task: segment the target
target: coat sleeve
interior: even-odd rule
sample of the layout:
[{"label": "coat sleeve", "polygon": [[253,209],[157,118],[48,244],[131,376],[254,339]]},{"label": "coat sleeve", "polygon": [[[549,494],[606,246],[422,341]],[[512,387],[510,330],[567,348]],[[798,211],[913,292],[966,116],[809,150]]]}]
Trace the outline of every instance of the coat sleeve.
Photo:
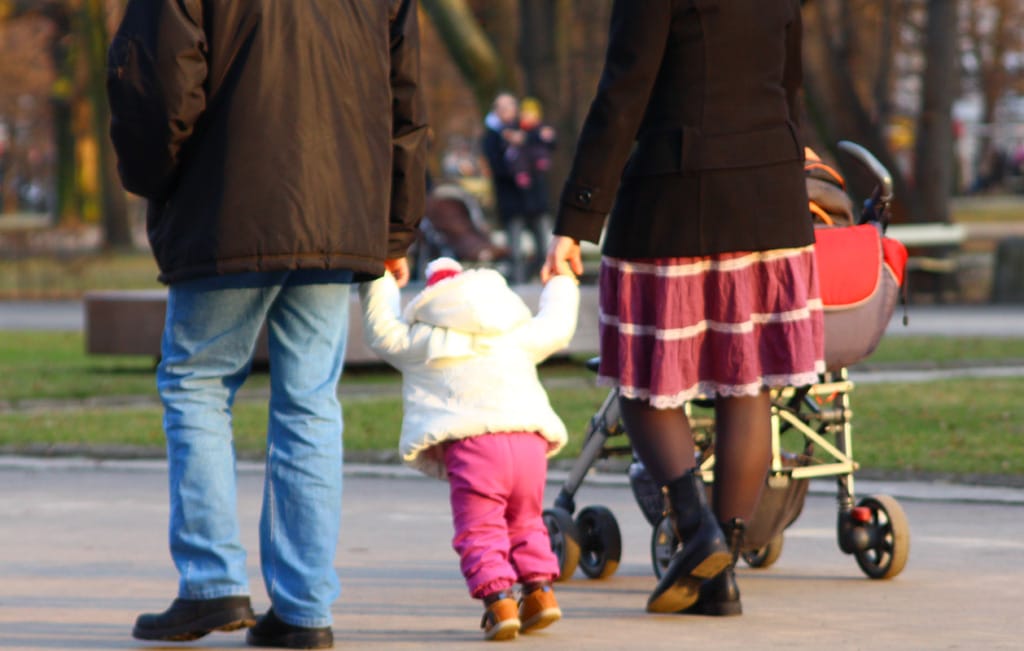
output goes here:
[{"label": "coat sleeve", "polygon": [[614,0],[607,53],[596,95],[591,105],[580,134],[571,171],[563,189],[554,233],[598,243],[606,216],[611,208],[621,175],[644,114],[666,48],[671,20],[671,0]]},{"label": "coat sleeve", "polygon": [[370,282],[359,285],[363,316],[364,335],[367,345],[383,359],[399,369],[411,363],[424,360],[428,339],[429,329],[412,328],[401,319],[400,291],[391,273],[385,273],[382,277]]},{"label": "coat sleeve", "polygon": [[388,253],[389,258],[404,257],[415,240],[417,227],[425,210],[427,129],[425,104],[420,81],[420,43],[415,0],[392,0],[393,12],[390,31],[390,42],[393,136],[393,154]]},{"label": "coat sleeve", "polygon": [[801,119],[800,110],[801,104],[799,95],[803,80],[802,55],[802,24],[801,3],[794,0],[794,20],[787,26],[786,35],[786,60],[784,66],[782,82],[789,108],[789,116],[794,125],[799,126]]},{"label": "coat sleeve", "polygon": [[554,353],[567,347],[575,333],[578,317],[580,292],[575,279],[567,275],[558,275],[549,280],[541,294],[538,314],[526,325],[520,329],[521,344],[528,353],[534,363],[539,363]]},{"label": "coat sleeve", "polygon": [[156,201],[164,200],[172,188],[183,149],[205,108],[207,100],[204,87],[207,76],[207,40],[203,26],[202,0],[129,0],[125,13],[108,50],[107,92],[111,111],[110,135],[118,158],[118,169],[124,187],[131,192]]}]

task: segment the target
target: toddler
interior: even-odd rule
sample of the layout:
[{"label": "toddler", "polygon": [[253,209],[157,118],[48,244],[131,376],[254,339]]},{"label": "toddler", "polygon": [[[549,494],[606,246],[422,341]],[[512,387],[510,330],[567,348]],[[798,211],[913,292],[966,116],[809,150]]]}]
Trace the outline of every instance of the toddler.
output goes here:
[{"label": "toddler", "polygon": [[[451,258],[439,258],[426,266],[427,286],[401,311],[399,289],[390,274],[361,287],[366,340],[373,350],[403,373],[404,412],[400,448],[405,463],[429,475],[449,481],[454,534],[452,543],[461,560],[461,569],[472,597],[484,601],[482,626],[486,640],[503,640],[548,626],[562,617],[551,585],[560,572],[541,513],[548,458],[566,444],[566,428],[552,408],[537,375],[536,364],[567,345],[576,327],[579,293],[574,277],[557,275],[545,284],[536,317],[509,287],[501,274],[491,269],[464,270]],[[517,582],[523,586],[518,604],[510,592]]]}]

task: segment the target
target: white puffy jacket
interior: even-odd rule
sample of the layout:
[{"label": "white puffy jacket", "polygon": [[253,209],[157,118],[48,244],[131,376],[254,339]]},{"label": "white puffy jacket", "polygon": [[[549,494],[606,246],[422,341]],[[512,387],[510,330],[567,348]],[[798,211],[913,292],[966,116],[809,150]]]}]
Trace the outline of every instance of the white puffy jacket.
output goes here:
[{"label": "white puffy jacket", "polygon": [[405,463],[431,476],[447,479],[440,443],[493,432],[510,431],[537,431],[549,441],[549,456],[555,454],[567,441],[566,427],[553,410],[535,369],[537,364],[568,344],[576,328],[580,293],[573,277],[559,276],[549,280],[542,293],[536,317],[496,270],[467,270],[424,289],[401,311],[399,290],[391,274],[361,286],[365,337],[370,348],[403,373],[404,415],[399,449]]}]

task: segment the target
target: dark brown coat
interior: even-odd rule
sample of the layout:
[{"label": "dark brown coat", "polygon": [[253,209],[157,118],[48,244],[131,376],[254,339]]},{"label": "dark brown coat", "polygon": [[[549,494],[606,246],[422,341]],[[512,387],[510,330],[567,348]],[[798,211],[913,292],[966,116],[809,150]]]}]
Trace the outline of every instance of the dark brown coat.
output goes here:
[{"label": "dark brown coat", "polygon": [[147,232],[165,283],[206,275],[262,270],[351,269],[360,277],[381,275],[385,259],[405,255],[424,209],[426,119],[419,86],[419,61],[416,4],[411,0],[131,0],[109,50],[108,93],[112,111],[111,131],[125,188],[148,199]]},{"label": "dark brown coat", "polygon": [[801,83],[801,20],[799,0],[615,0],[607,56],[599,87],[581,132],[572,170],[563,192],[555,233],[597,243],[609,211],[611,212],[603,253],[617,257],[672,257],[801,246],[814,241],[802,171],[803,149],[798,136],[797,94]]}]

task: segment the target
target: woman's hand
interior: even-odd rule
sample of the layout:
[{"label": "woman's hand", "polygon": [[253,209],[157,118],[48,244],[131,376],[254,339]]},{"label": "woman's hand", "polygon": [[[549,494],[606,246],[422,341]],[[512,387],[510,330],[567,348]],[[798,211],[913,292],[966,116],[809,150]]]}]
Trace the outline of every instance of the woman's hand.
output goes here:
[{"label": "woman's hand", "polygon": [[583,267],[579,242],[567,236],[555,235],[550,242],[545,263],[541,270],[541,279],[544,284],[555,275],[568,275],[576,277],[583,273]]}]

